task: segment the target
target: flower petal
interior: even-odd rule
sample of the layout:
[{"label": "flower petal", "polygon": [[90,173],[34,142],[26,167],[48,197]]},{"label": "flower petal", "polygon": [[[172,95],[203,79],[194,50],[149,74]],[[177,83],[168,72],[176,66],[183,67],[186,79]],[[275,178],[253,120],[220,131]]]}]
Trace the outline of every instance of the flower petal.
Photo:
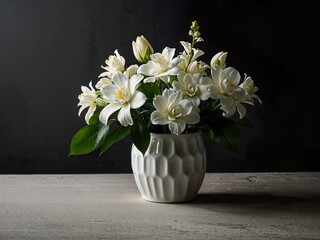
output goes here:
[{"label": "flower petal", "polygon": [[239,114],[239,118],[242,119],[246,114],[246,109],[243,104],[239,103],[237,105],[237,110]]},{"label": "flower petal", "polygon": [[172,134],[178,135],[182,133],[185,130],[186,124],[184,121],[179,121],[177,120],[174,122],[169,123],[169,128]]},{"label": "flower petal", "polygon": [[85,86],[81,86],[81,91],[84,93],[88,93],[92,91],[89,89],[89,88]]},{"label": "flower petal", "polygon": [[96,88],[101,89],[104,85],[109,84],[113,83],[112,82],[111,79],[104,77],[106,78],[101,78],[97,83],[95,86]]},{"label": "flower petal", "polygon": [[165,47],[162,52],[162,56],[163,54],[167,62],[171,62],[172,58],[173,59],[175,52],[175,48],[173,48]]},{"label": "flower petal", "polygon": [[193,106],[199,106],[200,104],[200,98],[197,96],[190,97],[186,96],[185,97],[185,98],[191,101]]},{"label": "flower petal", "polygon": [[213,80],[211,78],[207,77],[202,77],[200,80],[200,84],[202,84],[208,86],[212,84],[213,84]]},{"label": "flower petal", "polygon": [[169,122],[165,115],[161,112],[157,110],[151,113],[150,119],[152,123],[152,124],[159,125],[165,125],[169,123]]},{"label": "flower petal", "polygon": [[199,122],[200,120],[200,116],[198,111],[191,111],[190,114],[186,115],[183,119],[184,120],[186,124],[195,124]]},{"label": "flower petal", "polygon": [[202,50],[198,49],[192,49],[194,50],[194,54],[191,60],[191,62],[195,61],[196,59],[205,54],[204,53]]},{"label": "flower petal", "polygon": [[136,65],[132,65],[128,67],[124,73],[127,77],[129,79],[134,75],[137,73],[138,65],[134,64]]},{"label": "flower petal", "polygon": [[168,111],[167,110],[168,106],[168,102],[166,97],[162,96],[155,96],[153,100],[153,104],[156,109],[162,112]]},{"label": "flower petal", "polygon": [[220,97],[220,101],[222,105],[229,106],[234,105],[234,101],[232,97],[231,96],[227,96],[221,95]]},{"label": "flower petal", "polygon": [[117,103],[112,103],[108,105],[100,112],[99,117],[100,122],[101,122],[105,124],[109,123],[108,122],[108,120],[111,114],[112,114],[121,108],[121,104]]},{"label": "flower petal", "polygon": [[152,61],[151,61],[147,62],[147,63],[140,66],[137,71],[138,74],[142,74],[146,76],[153,76],[154,70],[156,67],[154,62]]},{"label": "flower petal", "polygon": [[79,116],[80,116],[83,110],[89,106],[87,105],[82,105],[79,110],[78,115]]},{"label": "flower petal", "polygon": [[92,81],[90,81],[89,85],[92,92],[95,92],[95,90],[92,85]]},{"label": "flower petal", "polygon": [[241,101],[239,100],[245,99],[243,100],[250,98],[250,96],[245,96],[246,94],[245,90],[242,88],[239,87],[235,89],[232,95],[236,101]]},{"label": "flower petal", "polygon": [[143,82],[146,83],[153,83],[157,80],[156,79],[155,77],[149,77],[145,78]]},{"label": "flower petal", "polygon": [[132,125],[133,123],[133,122],[130,111],[130,104],[124,104],[120,110],[118,114],[118,120],[122,126],[127,127],[128,125]]},{"label": "flower petal", "polygon": [[221,109],[224,111],[223,116],[228,117],[232,116],[235,112],[236,111],[236,107],[234,104],[229,106],[225,105],[222,105]]},{"label": "flower petal", "polygon": [[96,109],[96,105],[91,105],[88,110],[85,116],[86,123],[89,124],[89,121],[90,119],[93,115]]},{"label": "flower petal", "polygon": [[173,59],[170,63],[168,67],[171,68],[173,68],[174,67],[182,61],[183,61],[183,59],[178,57],[177,57]]},{"label": "flower petal", "polygon": [[172,85],[173,85],[173,89],[176,91],[180,91],[179,90],[183,92],[187,91],[186,90],[186,87],[182,82],[178,81],[174,81]]},{"label": "flower petal", "polygon": [[185,85],[189,85],[190,84],[194,85],[195,82],[194,79],[193,75],[190,74],[186,74],[184,78],[183,77],[183,82]]},{"label": "flower petal", "polygon": [[183,97],[181,91],[180,91],[173,93],[169,96],[168,101],[170,103],[175,105],[179,103],[182,99]]},{"label": "flower petal", "polygon": [[115,72],[112,77],[112,80],[116,86],[117,85],[120,88],[127,88],[128,86],[128,79],[123,73],[119,72]]},{"label": "flower petal", "polygon": [[206,86],[202,85],[200,85],[199,88],[200,92],[199,96],[202,101],[203,99],[203,101],[208,99],[210,95],[210,94]]},{"label": "flower petal", "polygon": [[135,109],[140,107],[144,104],[147,99],[147,97],[141,92],[140,91],[136,91],[133,96],[131,102],[131,108]]},{"label": "flower petal", "polygon": [[171,89],[165,89],[162,94],[162,96],[166,98],[167,99],[169,99],[169,96],[173,94],[175,91],[174,90],[170,88]]},{"label": "flower petal", "polygon": [[107,71],[102,73],[98,76],[98,78],[105,77],[106,77],[111,73]]},{"label": "flower petal", "polygon": [[119,88],[116,86],[112,84],[107,84],[102,87],[101,92],[103,93],[103,97],[106,102],[110,103],[114,102],[114,97]]},{"label": "flower petal", "polygon": [[233,79],[236,85],[238,85],[240,81],[241,77],[239,72],[235,69],[233,67],[230,67],[226,68],[224,71],[223,69],[223,73],[226,69],[227,70],[229,78]]},{"label": "flower petal", "polygon": [[191,101],[188,99],[184,99],[180,101],[179,102],[177,105],[181,111],[182,116],[186,116],[186,115],[190,114],[191,110],[192,112],[193,106],[192,101]]},{"label": "flower petal", "polygon": [[180,43],[181,43],[183,47],[185,52],[188,54],[190,53],[192,48],[191,47],[191,43],[183,41],[180,41]]},{"label": "flower petal", "polygon": [[135,75],[133,75],[129,80],[129,88],[132,95],[134,91],[138,88],[139,84],[142,80],[143,79],[143,75],[139,74]]},{"label": "flower petal", "polygon": [[261,105],[262,103],[262,101],[256,94],[252,94],[252,98],[254,98],[258,100]]}]

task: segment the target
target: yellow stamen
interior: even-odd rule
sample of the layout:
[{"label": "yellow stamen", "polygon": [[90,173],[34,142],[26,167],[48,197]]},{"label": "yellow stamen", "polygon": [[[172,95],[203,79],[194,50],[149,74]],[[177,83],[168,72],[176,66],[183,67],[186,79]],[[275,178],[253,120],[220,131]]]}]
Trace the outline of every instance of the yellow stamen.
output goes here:
[{"label": "yellow stamen", "polygon": [[233,79],[227,79],[226,81],[228,85],[233,86],[231,87],[235,87],[236,86]]},{"label": "yellow stamen", "polygon": [[127,96],[127,93],[126,88],[122,88],[120,89],[119,89],[115,95],[116,100],[117,99],[126,100]]}]

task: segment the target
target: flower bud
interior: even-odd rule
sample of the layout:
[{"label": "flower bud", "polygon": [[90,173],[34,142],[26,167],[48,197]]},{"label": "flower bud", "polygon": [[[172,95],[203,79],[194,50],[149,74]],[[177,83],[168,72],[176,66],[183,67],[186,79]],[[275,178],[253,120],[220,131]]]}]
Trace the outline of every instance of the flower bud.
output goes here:
[{"label": "flower bud", "polygon": [[97,98],[96,101],[97,106],[102,107],[108,106],[107,105],[107,104],[103,99],[99,98]]},{"label": "flower bud", "polygon": [[194,34],[194,35],[196,38],[200,37],[201,33],[198,31],[197,30]]},{"label": "flower bud", "polygon": [[195,31],[197,31],[199,27],[198,23],[196,22],[198,21],[193,21],[190,28]]},{"label": "flower bud", "polygon": [[150,61],[150,55],[154,53],[153,49],[151,45],[146,38],[143,35],[136,37],[136,41],[132,41],[132,46],[135,58],[140,62],[142,63],[146,63],[149,59]]},{"label": "flower bud", "polygon": [[211,60],[210,65],[212,69],[215,65],[221,66],[219,67],[223,67],[225,63],[227,55],[227,52],[220,52],[216,54]]}]

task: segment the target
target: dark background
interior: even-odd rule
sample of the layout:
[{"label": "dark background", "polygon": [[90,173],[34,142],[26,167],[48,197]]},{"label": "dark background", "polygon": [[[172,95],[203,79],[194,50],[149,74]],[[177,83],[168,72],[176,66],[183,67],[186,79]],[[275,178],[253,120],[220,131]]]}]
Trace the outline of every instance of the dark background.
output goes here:
[{"label": "dark background", "polygon": [[77,103],[81,85],[87,85],[91,80],[95,83],[99,74],[103,71],[100,66],[105,65],[104,60],[117,49],[125,57],[127,66],[136,62],[131,51],[131,42],[138,35],[144,34],[159,53],[166,46],[174,47],[182,51],[179,40],[189,40],[188,32],[191,21],[198,20],[205,41],[197,46],[207,54],[201,59],[208,62],[215,53],[222,50],[229,52],[227,64],[239,70],[241,74],[246,73],[250,74],[260,89],[258,93],[264,104],[253,108],[248,106],[248,116],[255,126],[255,129],[243,129],[244,139],[242,143],[240,155],[231,153],[212,143],[206,142],[208,153],[208,172],[277,171],[319,171],[319,69],[318,53],[319,35],[319,9],[315,1],[226,1],[218,0],[186,1],[148,1],[115,0],[109,1],[72,1],[0,0],[0,79],[1,83],[0,148],[0,173],[96,173],[131,172],[130,158],[131,140],[127,139],[115,145],[100,158],[97,152],[84,156],[76,156],[68,157],[69,143],[74,133],[85,124],[84,114],[79,119]]}]

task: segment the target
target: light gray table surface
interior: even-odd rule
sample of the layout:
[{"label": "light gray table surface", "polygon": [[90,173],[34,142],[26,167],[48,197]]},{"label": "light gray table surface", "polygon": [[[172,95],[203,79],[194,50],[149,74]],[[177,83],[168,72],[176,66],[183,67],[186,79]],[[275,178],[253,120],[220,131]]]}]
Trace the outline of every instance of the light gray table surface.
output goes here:
[{"label": "light gray table surface", "polygon": [[162,204],[148,202],[142,199],[135,184],[133,174],[38,175],[0,175],[0,239],[179,239],[320,239],[320,172],[300,172],[293,173],[207,173],[204,182],[197,198],[191,202],[180,204]]}]

